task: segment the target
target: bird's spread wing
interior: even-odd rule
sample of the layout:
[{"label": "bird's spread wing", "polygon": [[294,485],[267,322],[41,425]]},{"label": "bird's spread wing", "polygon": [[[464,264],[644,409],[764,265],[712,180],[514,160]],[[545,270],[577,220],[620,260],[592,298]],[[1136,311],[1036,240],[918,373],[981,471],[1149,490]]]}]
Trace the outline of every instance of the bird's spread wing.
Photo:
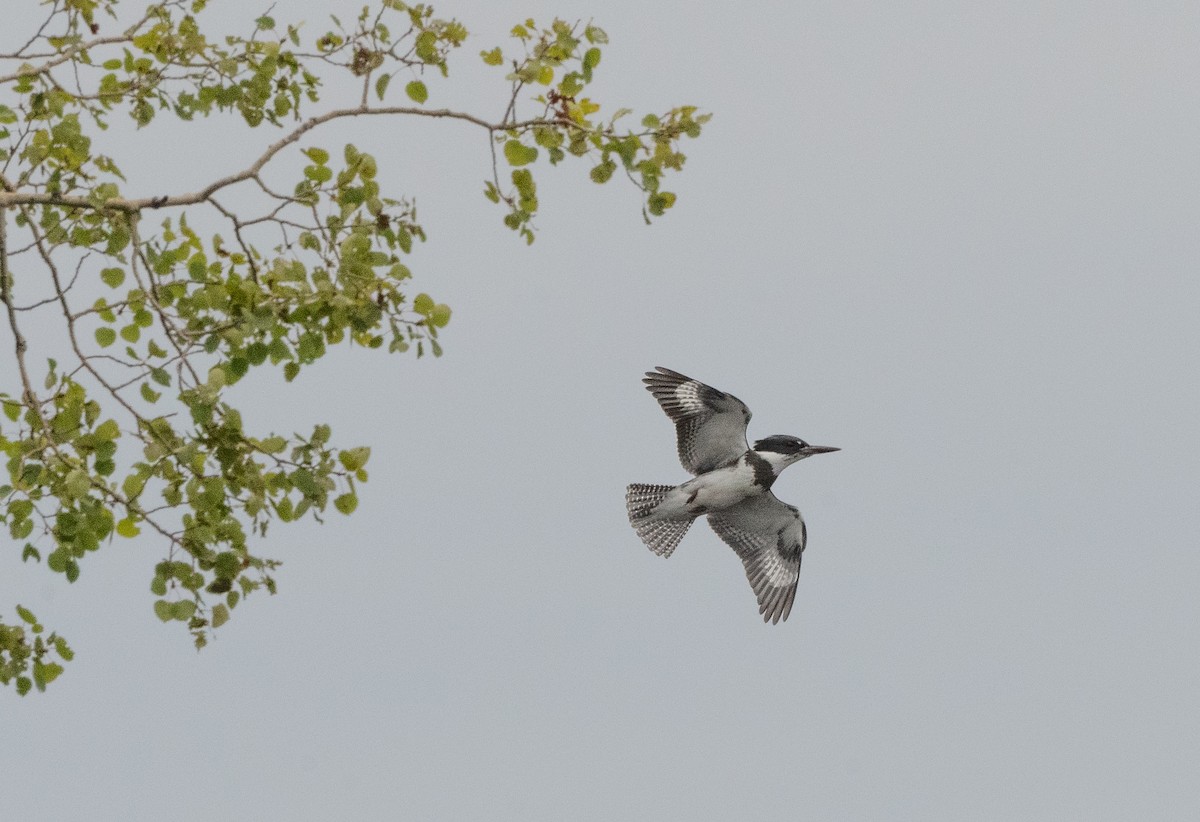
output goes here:
[{"label": "bird's spread wing", "polygon": [[794,602],[802,555],[806,542],[806,528],[798,510],[784,503],[769,492],[750,497],[736,505],[708,516],[709,523],[718,536],[734,549],[743,562],[747,576],[756,595],[764,621],[775,623],[788,618]]},{"label": "bird's spread wing", "polygon": [[731,464],[747,451],[746,428],[752,412],[736,397],[669,369],[659,367],[653,372],[647,372],[643,381],[669,417],[676,425],[679,457],[684,468],[692,474],[697,475]]}]

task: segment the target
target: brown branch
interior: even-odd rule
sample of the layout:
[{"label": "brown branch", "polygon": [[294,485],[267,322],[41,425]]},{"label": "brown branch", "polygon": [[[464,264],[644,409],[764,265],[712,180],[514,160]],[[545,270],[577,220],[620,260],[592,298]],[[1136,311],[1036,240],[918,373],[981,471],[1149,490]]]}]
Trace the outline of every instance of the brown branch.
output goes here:
[{"label": "brown branch", "polygon": [[[187,368],[195,384],[199,384],[200,380],[189,359],[189,353],[194,344],[194,335],[175,326],[165,308],[158,299],[158,287],[154,277],[153,270],[145,256],[140,233],[140,223],[136,216],[129,221],[132,246],[130,261],[130,271],[158,315],[168,342],[177,352],[180,364],[178,372],[180,387],[183,388],[183,368]],[[144,267],[149,285],[142,282],[138,269],[139,260]]]},{"label": "brown branch", "polygon": [[21,192],[8,180],[3,180],[4,191],[0,193],[0,206],[49,205],[86,209],[108,209],[135,212],[150,208],[180,207],[205,202],[218,191],[256,177],[270,160],[286,147],[295,143],[317,126],[341,118],[378,115],[409,115],[460,120],[474,124],[492,133],[499,131],[525,131],[538,126],[567,126],[581,130],[588,130],[577,124],[542,118],[538,118],[517,122],[493,123],[471,114],[445,109],[432,110],[413,107],[374,107],[360,106],[355,108],[339,109],[311,118],[272,145],[248,168],[217,180],[198,191],[184,194],[134,198],[112,198],[99,203],[87,197],[58,195],[44,192]]},{"label": "brown branch", "polygon": [[59,0],[55,0],[54,4],[49,13],[38,29],[16,52],[11,55],[4,55],[7,57],[18,58],[24,56],[24,52],[42,37],[44,33],[54,19],[61,13],[62,9]]},{"label": "brown branch", "polygon": [[83,352],[76,334],[75,324],[77,318],[71,311],[57,266],[49,249],[46,248],[44,237],[37,229],[35,221],[26,213],[26,217],[40,257],[50,273],[56,296],[66,323],[69,342],[80,363],[98,383],[110,393],[141,426],[148,422],[132,407],[91,363],[89,355]]},{"label": "brown branch", "polygon": [[[56,56],[38,66],[26,67],[7,75],[0,75],[0,84],[12,82],[23,77],[44,74],[56,67],[75,58],[79,54],[97,46],[127,42],[131,41],[139,28],[149,20],[153,14],[153,6],[141,19],[122,34],[96,38],[88,41],[79,43],[61,52]],[[1,59],[15,59],[20,55],[0,55]]]},{"label": "brown branch", "polygon": [[7,241],[7,208],[0,206],[0,300],[6,307],[9,323],[14,339],[15,355],[23,388],[23,401],[31,407],[42,421],[43,427],[45,423],[40,404],[32,385],[26,364],[25,355],[28,345],[19,327],[12,295],[12,274],[9,268]]},{"label": "brown branch", "polygon": [[[69,464],[73,464],[71,459],[59,451],[53,440],[39,400],[32,388],[24,358],[27,344],[18,326],[11,291],[11,273],[8,266],[7,244],[7,209],[0,206],[0,299],[7,307],[9,323],[15,338],[16,357],[25,395],[23,399],[34,411],[38,418],[45,438],[43,447],[52,450],[58,458]],[[90,485],[114,501],[139,514],[145,522],[171,541],[173,547],[180,538],[146,515],[139,505],[94,477],[89,477]],[[72,343],[78,354],[80,350],[74,339],[71,317],[57,272],[52,266],[57,296],[62,303],[72,336]],[[35,233],[39,251],[43,251],[40,240]],[[116,400],[132,410],[120,397],[116,396]],[[97,379],[97,373],[83,362]]]}]

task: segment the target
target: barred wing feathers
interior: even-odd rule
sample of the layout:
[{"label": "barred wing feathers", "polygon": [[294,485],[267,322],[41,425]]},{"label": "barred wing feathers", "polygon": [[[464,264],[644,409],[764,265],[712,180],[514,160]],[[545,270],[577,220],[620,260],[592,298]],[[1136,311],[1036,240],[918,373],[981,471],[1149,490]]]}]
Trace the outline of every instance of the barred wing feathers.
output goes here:
[{"label": "barred wing feathers", "polygon": [[807,537],[805,524],[797,509],[781,501],[769,492],[751,497],[732,507],[708,516],[708,520],[715,533],[734,550],[742,561],[749,581],[756,595],[764,621],[776,624],[788,618],[794,602],[802,557]]},{"label": "barred wing feathers", "polygon": [[692,474],[698,475],[732,464],[748,450],[745,430],[752,414],[747,406],[736,397],[669,369],[658,366],[654,372],[647,372],[643,381],[668,416],[676,425],[678,453],[683,467]]}]

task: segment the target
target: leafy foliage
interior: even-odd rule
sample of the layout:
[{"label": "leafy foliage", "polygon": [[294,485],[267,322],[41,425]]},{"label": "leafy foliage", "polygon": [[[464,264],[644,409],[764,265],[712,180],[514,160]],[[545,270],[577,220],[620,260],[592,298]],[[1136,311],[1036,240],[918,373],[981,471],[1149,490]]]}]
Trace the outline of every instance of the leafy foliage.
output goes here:
[{"label": "leafy foliage", "polygon": [[[63,672],[63,665],[51,660],[52,649],[62,661],[71,661],[74,655],[66,641],[55,633],[43,636],[44,628],[29,610],[17,604],[16,611],[21,623],[12,626],[0,624],[0,685],[14,683],[19,695],[26,695],[34,685],[41,692]],[[33,641],[30,645],[27,632],[33,634]]]},{"label": "leafy foliage", "polygon": [[[120,29],[119,0],[49,0],[45,23],[20,48],[0,56],[0,297],[8,322],[19,383],[0,394],[0,448],[8,460],[0,481],[0,520],[27,560],[76,581],[88,556],[113,539],[153,538],[164,552],[149,576],[154,613],[162,621],[186,624],[198,648],[254,590],[275,591],[277,561],[256,555],[252,538],[266,534],[271,523],[355,511],[370,455],[369,447],[336,448],[328,425],[290,436],[247,430],[227,390],[269,368],[291,382],[338,344],[438,356],[451,309],[425,292],[413,293],[408,256],[427,237],[411,198],[384,190],[377,158],[351,144],[335,152],[314,141],[320,126],[342,118],[384,116],[459,119],[484,129],[493,149],[487,198],[504,207],[504,224],[532,243],[539,204],[534,168],[582,157],[592,181],[605,184],[619,168],[642,194],[644,217],[662,215],[676,200],[661,182],[685,163],[679,140],[697,136],[707,118],[690,105],[643,117],[636,129],[620,130],[626,108],[601,121],[601,106],[587,95],[609,38],[599,27],[554,21],[546,28],[527,20],[511,29],[515,47],[482,50],[482,61],[505,72],[507,109],[499,121],[429,105],[436,92],[426,80],[448,76],[451,56],[469,36],[461,23],[436,17],[431,7],[385,0],[311,38],[298,26],[261,16],[250,35],[213,37],[201,26],[207,0],[169,0],[145,6],[136,20]],[[164,120],[233,116],[250,129],[266,127],[280,134],[251,165],[190,192],[131,197],[120,168],[100,142],[112,116],[127,117],[146,130]],[[70,647],[18,606],[19,624],[0,624],[0,683],[41,690],[63,670],[49,655],[70,660]],[[60,322],[73,361],[36,373],[23,324]],[[270,181],[267,168],[284,153],[304,158],[300,174],[284,188]],[[323,106],[326,83],[341,76],[361,86],[357,99]]]}]

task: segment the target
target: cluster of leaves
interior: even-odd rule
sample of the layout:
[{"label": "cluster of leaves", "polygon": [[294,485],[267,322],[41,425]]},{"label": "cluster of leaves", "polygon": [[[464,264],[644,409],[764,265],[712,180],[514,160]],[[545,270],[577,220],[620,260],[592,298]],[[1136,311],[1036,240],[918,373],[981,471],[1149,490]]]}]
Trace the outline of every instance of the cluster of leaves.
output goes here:
[{"label": "cluster of leaves", "polygon": [[[55,633],[43,636],[45,629],[30,611],[17,604],[15,611],[23,624],[7,625],[0,622],[0,685],[14,684],[19,695],[26,695],[34,685],[41,692],[63,672],[63,665],[51,660],[51,650],[63,661],[71,661],[74,655],[66,641]],[[34,635],[31,645],[28,634]]]},{"label": "cluster of leaves", "polygon": [[[28,560],[75,581],[86,557],[112,538],[154,537],[164,550],[150,577],[154,613],[165,622],[183,622],[200,648],[246,596],[262,587],[274,593],[277,561],[256,555],[253,542],[273,523],[354,511],[370,454],[368,447],[335,448],[326,424],[292,436],[248,430],[228,391],[267,369],[292,382],[336,345],[441,356],[439,333],[451,319],[450,307],[410,287],[409,255],[425,235],[412,200],[390,192],[375,156],[351,144],[334,153],[311,142],[314,129],[339,118],[374,116],[453,118],[482,127],[493,150],[486,197],[507,207],[503,222],[530,243],[539,205],[533,167],[543,156],[554,166],[571,156],[589,159],[589,179],[606,183],[619,167],[642,193],[644,216],[660,215],[676,201],[660,180],[684,163],[679,140],[697,136],[707,117],[686,106],[644,117],[638,129],[618,131],[625,109],[601,122],[599,105],[586,95],[608,37],[595,25],[521,23],[511,31],[520,53],[508,62],[508,106],[495,123],[465,112],[428,108],[427,72],[448,76],[450,56],[468,37],[460,22],[436,18],[430,6],[384,0],[315,37],[263,15],[249,37],[211,38],[200,24],[206,0],[167,0],[147,6],[137,20],[116,34],[100,33],[117,19],[119,0],[49,0],[47,20],[19,50],[0,56],[0,298],[11,332],[18,384],[1,395],[0,448],[8,459],[0,483],[0,519]],[[192,192],[129,197],[119,164],[94,144],[114,114],[122,112],[145,130],[169,115],[179,121],[233,114],[248,126],[283,130],[252,164]],[[66,660],[70,649],[20,612],[37,637],[30,646],[23,627],[0,625],[0,682],[47,684],[62,669],[43,659],[51,646]],[[35,375],[23,323],[43,314],[60,324],[73,361]],[[353,83],[355,99],[344,107],[316,109],[339,81]],[[395,77],[404,80],[404,105],[386,102]],[[481,52],[485,64],[505,66],[506,56],[499,47]],[[286,152],[301,161],[293,175],[272,162]],[[499,155],[510,169],[502,184]]]},{"label": "cluster of leaves", "polygon": [[[522,56],[513,59],[507,77],[512,87],[511,109],[524,87],[539,89],[533,100],[541,106],[541,123],[509,127],[494,136],[511,170],[511,187],[505,190],[497,174],[485,184],[485,196],[509,207],[504,223],[531,244],[534,239],[531,222],[538,208],[535,179],[527,167],[536,162],[544,151],[550,165],[561,163],[568,155],[591,158],[594,162],[589,175],[593,183],[608,183],[619,166],[645,196],[643,216],[648,224],[651,216],[660,216],[675,204],[675,193],[661,189],[661,179],[668,170],[680,171],[686,158],[679,148],[680,136],[697,137],[711,115],[699,113],[694,105],[674,108],[661,115],[649,114],[642,118],[640,130],[619,131],[617,121],[633,113],[631,109],[619,108],[604,122],[597,115],[602,106],[583,94],[592,82],[608,38],[604,30],[590,23],[582,28],[557,19],[547,28],[539,28],[531,18],[513,27],[511,35],[518,41]],[[480,53],[486,65],[504,66],[506,59],[501,47]]]}]

